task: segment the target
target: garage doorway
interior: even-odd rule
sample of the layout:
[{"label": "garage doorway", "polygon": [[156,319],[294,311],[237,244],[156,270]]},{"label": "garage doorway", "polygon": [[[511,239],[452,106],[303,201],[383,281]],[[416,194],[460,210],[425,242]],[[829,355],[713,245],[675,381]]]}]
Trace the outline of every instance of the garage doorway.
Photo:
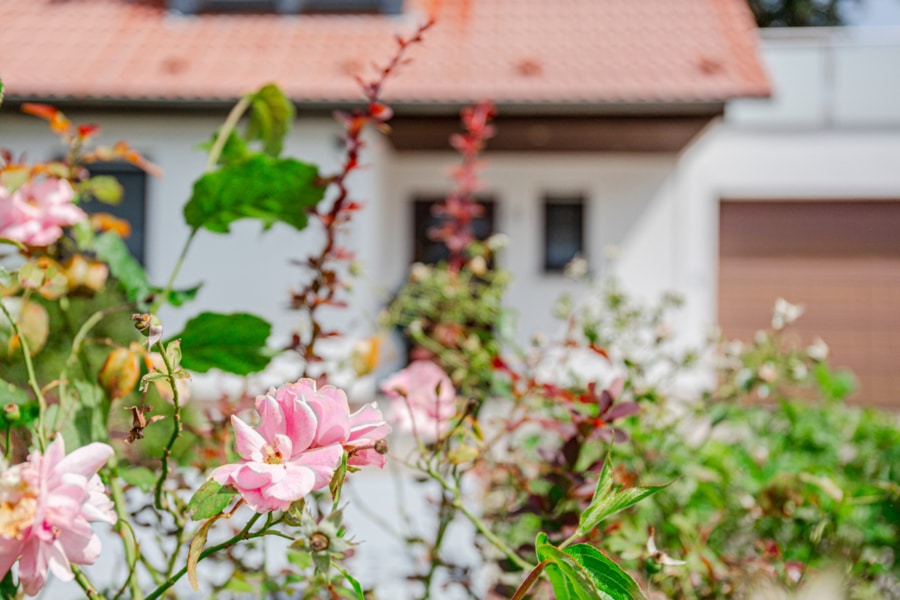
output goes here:
[{"label": "garage doorway", "polygon": [[807,344],[818,335],[831,347],[831,365],[853,369],[861,385],[852,398],[852,402],[900,409],[900,201],[803,201],[756,201],[723,199],[720,205],[718,320],[727,337],[748,340],[769,323],[774,302],[780,296],[807,309],[794,329]]}]

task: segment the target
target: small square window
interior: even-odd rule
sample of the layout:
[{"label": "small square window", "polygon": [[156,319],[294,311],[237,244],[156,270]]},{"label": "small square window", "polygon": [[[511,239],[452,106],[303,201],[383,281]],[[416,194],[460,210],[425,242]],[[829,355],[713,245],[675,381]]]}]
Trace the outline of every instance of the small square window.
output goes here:
[{"label": "small square window", "polygon": [[548,197],[544,199],[543,209],[544,213],[544,272],[562,272],[567,264],[577,256],[585,254],[584,231],[584,220],[585,202],[583,196],[569,197]]},{"label": "small square window", "polygon": [[[441,223],[443,219],[432,214],[434,206],[441,203],[444,199],[420,198],[415,199],[413,204],[414,218],[413,261],[434,264],[449,259],[449,251],[444,243],[430,238],[430,231]],[[483,214],[473,220],[472,225],[473,234],[477,240],[485,240],[494,233],[495,211],[496,202],[489,198],[477,198],[478,202],[483,206],[484,210]]]},{"label": "small square window", "polygon": [[124,241],[134,258],[143,265],[145,260],[145,219],[147,187],[147,174],[137,167],[123,162],[101,162],[89,164],[90,176],[106,175],[115,177],[123,187],[123,195],[121,202],[115,205],[104,204],[90,197],[85,199],[80,206],[88,213],[107,213],[127,221],[131,227],[131,233]]}]

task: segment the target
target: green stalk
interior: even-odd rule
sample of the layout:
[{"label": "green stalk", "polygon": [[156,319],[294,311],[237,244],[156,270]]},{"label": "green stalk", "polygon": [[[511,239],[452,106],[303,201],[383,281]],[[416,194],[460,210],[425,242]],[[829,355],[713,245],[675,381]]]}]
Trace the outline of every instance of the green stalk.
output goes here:
[{"label": "green stalk", "polygon": [[[253,515],[243,529],[229,540],[208,548],[201,553],[198,559],[198,563],[207,557],[221,550],[226,549],[242,541],[262,537],[267,534],[267,526],[252,534],[248,533],[250,529],[261,516],[259,513]],[[186,566],[170,577],[147,596],[145,600],[154,600],[158,598],[170,588],[182,577],[187,573],[187,566]]]},{"label": "green stalk", "polygon": [[87,576],[75,565],[71,565],[71,569],[75,577],[75,580],[84,591],[87,597],[91,600],[105,600],[103,596],[95,590],[96,589]]},{"label": "green stalk", "polygon": [[[122,538],[127,563],[132,566],[127,583],[133,600],[139,600],[143,597],[137,579],[134,575],[134,569],[139,557],[139,544],[129,522],[124,493],[118,474],[118,457],[114,454],[110,459],[110,467],[112,475],[109,479],[109,485],[111,492],[111,496],[118,519],[115,528]],[[127,527],[130,537],[124,532]]]},{"label": "green stalk", "polygon": [[18,338],[23,355],[27,371],[29,384],[38,402],[39,408],[37,432],[37,438],[39,449],[43,452],[46,446],[44,419],[47,408],[47,403],[38,383],[29,347],[27,341],[20,331],[15,321],[4,304],[0,301],[0,308],[11,324],[13,332]]},{"label": "green stalk", "polygon": [[[155,505],[157,509],[169,511],[168,500],[164,498],[163,487],[169,471],[169,459],[174,445],[182,432],[182,425],[180,415],[179,397],[176,380],[173,373],[173,368],[166,353],[165,347],[160,339],[157,343],[157,347],[164,363],[168,382],[173,392],[173,400],[174,410],[173,415],[174,425],[172,434],[163,452],[161,473],[156,483],[155,490]],[[173,514],[178,522],[178,516]]]},{"label": "green stalk", "polygon": [[434,479],[446,490],[453,494],[452,506],[461,512],[476,528],[487,540],[505,555],[516,565],[524,570],[532,570],[534,566],[523,559],[502,540],[488,528],[486,524],[479,518],[468,510],[462,502],[461,494],[459,488],[450,485],[445,478],[435,471],[430,466],[424,471]]},{"label": "green stalk", "polygon": [[[251,95],[246,95],[240,99],[236,105],[232,108],[222,126],[219,130],[214,143],[209,153],[206,168],[207,172],[214,169],[231,134],[235,129],[243,115],[250,106],[251,102]],[[182,267],[189,248],[198,230],[193,228],[184,245],[177,261],[162,293],[157,296],[149,311],[152,315],[156,313],[173,288],[176,278]]]},{"label": "green stalk", "polygon": [[129,305],[121,305],[100,310],[90,315],[84,322],[74,336],[71,350],[62,371],[60,375],[59,390],[59,407],[53,421],[52,430],[54,433],[58,431],[59,423],[61,417],[64,411],[63,403],[67,397],[66,389],[68,380],[68,373],[70,368],[78,356],[85,339],[92,329],[101,321],[111,314],[129,309]]}]

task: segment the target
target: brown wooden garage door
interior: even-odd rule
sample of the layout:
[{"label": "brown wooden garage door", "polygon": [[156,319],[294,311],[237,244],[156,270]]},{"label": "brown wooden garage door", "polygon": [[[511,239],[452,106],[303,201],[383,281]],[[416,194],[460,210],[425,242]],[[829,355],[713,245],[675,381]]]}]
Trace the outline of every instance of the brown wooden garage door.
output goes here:
[{"label": "brown wooden garage door", "polygon": [[794,330],[806,343],[819,335],[831,346],[831,365],[853,369],[860,381],[860,390],[851,398],[854,402],[900,408],[900,201],[721,201],[720,212],[719,321],[727,337],[750,340],[756,331],[769,325],[773,303],[780,296],[807,309]]}]

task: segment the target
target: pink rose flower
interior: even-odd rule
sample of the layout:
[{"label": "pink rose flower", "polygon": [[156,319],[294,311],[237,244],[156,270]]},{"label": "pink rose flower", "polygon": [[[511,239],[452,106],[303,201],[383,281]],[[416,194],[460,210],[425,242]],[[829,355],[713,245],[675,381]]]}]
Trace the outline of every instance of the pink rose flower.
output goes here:
[{"label": "pink rose flower", "polygon": [[235,415],[231,417],[236,437],[236,448],[242,459],[241,463],[222,466],[213,471],[211,477],[221,484],[235,487],[249,507],[260,513],[286,509],[293,503],[314,490],[324,488],[330,483],[346,449],[348,453],[348,464],[358,465],[373,464],[384,465],[368,455],[367,450],[376,448],[373,436],[388,434],[390,429],[372,404],[351,416],[345,392],[330,385],[317,389],[314,379],[302,379],[295,383],[284,385],[266,395],[257,397],[256,406],[261,422],[255,430]]},{"label": "pink rose flower", "polygon": [[59,239],[63,233],[62,227],[71,226],[87,218],[83,210],[71,202],[75,196],[74,191],[67,180],[54,178],[48,178],[38,183],[29,181],[11,193],[0,185],[0,237],[7,238],[32,246],[47,246]]},{"label": "pink rose flower", "polygon": [[48,570],[63,581],[71,581],[74,577],[70,564],[94,564],[100,553],[102,543],[89,524],[95,521],[116,522],[113,506],[97,473],[114,452],[108,444],[92,443],[66,455],[63,438],[58,436],[47,448],[44,456],[35,450],[25,462],[0,471],[0,578],[4,577],[15,561],[19,559],[19,578],[27,595],[35,595],[46,584]]},{"label": "pink rose flower", "polygon": [[435,363],[425,360],[416,360],[382,384],[382,391],[390,398],[393,417],[401,428],[412,432],[424,442],[428,443],[439,439],[449,430],[457,410],[456,403],[456,392],[448,375]]},{"label": "pink rose flower", "polygon": [[348,453],[347,464],[353,466],[377,466],[381,469],[385,463],[385,455],[375,449],[376,442],[385,438],[392,430],[385,421],[376,403],[367,404],[354,413],[350,415],[348,399],[344,391],[329,385],[324,386],[317,390],[315,380],[304,378],[293,384],[282,386],[276,393],[276,399],[286,400],[301,397],[312,407],[321,425],[314,444],[319,445],[340,443]]}]

